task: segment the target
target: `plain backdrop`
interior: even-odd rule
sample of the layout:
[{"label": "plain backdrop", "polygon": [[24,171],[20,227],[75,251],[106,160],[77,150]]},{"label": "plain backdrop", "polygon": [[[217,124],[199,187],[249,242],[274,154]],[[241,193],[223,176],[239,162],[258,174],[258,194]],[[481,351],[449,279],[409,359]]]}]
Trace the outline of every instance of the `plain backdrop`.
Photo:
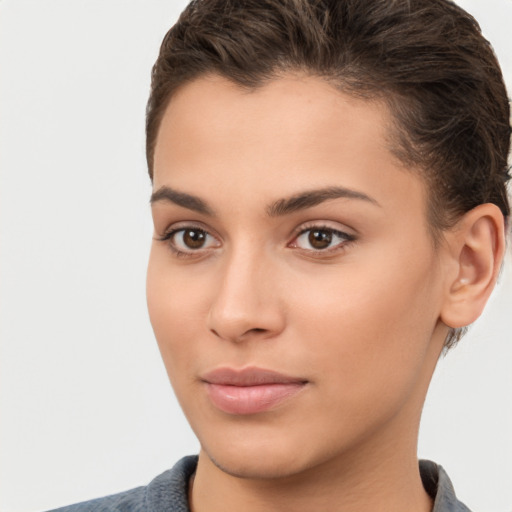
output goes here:
[{"label": "plain backdrop", "polygon": [[[197,452],[198,446],[173,396],[153,338],[145,303],[145,269],[152,232],[148,204],[150,189],[144,158],[144,112],[148,91],[150,70],[163,36],[187,2],[171,0],[0,0],[0,216],[1,220],[0,253],[0,366],[0,511],[5,512],[35,512],[123,490],[147,483],[183,455]],[[512,264],[510,254],[500,284],[485,314],[459,346],[440,362],[426,403],[420,437],[419,455],[439,462],[448,470],[460,498],[476,511],[512,512]],[[512,0],[468,0],[459,2],[477,17],[500,58],[509,86],[512,91]]]}]

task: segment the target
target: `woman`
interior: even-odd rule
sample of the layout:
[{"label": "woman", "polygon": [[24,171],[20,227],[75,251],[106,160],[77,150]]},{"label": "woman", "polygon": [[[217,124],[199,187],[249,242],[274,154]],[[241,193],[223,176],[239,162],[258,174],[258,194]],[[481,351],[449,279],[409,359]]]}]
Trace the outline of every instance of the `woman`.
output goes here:
[{"label": "woman", "polygon": [[164,40],[154,71],[147,117],[147,157],[153,185],[152,205],[155,234],[148,270],[148,306],[155,334],[174,390],[201,445],[199,460],[184,460],[171,475],[184,474],[190,510],[469,510],[456,500],[446,475],[434,464],[417,464],[416,447],[421,408],[437,359],[481,313],[498,275],[504,251],[504,227],[509,211],[505,185],[510,134],[508,101],[495,59],[473,20],[453,4],[441,0],[410,2],[199,2],[190,6]]},{"label": "woman", "polygon": [[193,2],[165,39],[154,72],[147,122],[147,156],[153,187],[151,202],[155,232],[148,272],[148,307],[160,350],[178,399],[201,444],[199,459],[186,459],[147,487],[73,507],[68,510],[266,510],[468,510],[456,499],[445,471],[432,463],[417,464],[416,447],[421,408],[440,352],[452,346],[481,312],[495,284],[503,257],[509,208],[505,190],[510,131],[506,94],[495,58],[473,22],[464,12],[445,1],[389,2],[229,2]]}]

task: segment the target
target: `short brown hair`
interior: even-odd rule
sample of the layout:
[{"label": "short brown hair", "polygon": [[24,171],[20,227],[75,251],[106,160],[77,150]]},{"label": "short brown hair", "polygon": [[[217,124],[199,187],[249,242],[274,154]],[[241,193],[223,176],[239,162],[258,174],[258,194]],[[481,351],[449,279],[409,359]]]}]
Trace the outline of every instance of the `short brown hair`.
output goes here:
[{"label": "short brown hair", "polygon": [[[288,71],[300,71],[326,79],[340,90],[359,97],[384,100],[388,105],[395,122],[392,150],[406,166],[419,170],[430,188],[428,214],[434,234],[453,225],[461,215],[480,204],[490,202],[498,206],[507,219],[510,213],[506,185],[510,176],[507,161],[510,144],[510,109],[501,70],[491,47],[473,17],[449,0],[193,0],[165,37],[152,72],[151,94],[147,106],[146,133],[146,149],[149,172],[152,178],[154,147],[161,119],[167,105],[177,88],[208,72],[218,74],[243,87],[256,88]],[[461,335],[452,335],[447,343],[452,343]]]}]

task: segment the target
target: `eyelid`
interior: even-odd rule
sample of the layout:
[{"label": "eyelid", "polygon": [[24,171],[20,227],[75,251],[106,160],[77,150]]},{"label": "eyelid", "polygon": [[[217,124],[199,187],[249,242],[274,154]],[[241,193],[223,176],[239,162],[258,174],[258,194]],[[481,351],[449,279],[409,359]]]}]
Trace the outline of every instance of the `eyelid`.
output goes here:
[{"label": "eyelid", "polygon": [[184,220],[170,223],[166,226],[161,235],[157,235],[158,239],[168,238],[169,236],[178,231],[186,229],[195,229],[203,231],[218,239],[220,238],[217,233],[208,226],[203,223],[199,221],[190,221]]},{"label": "eyelid", "polygon": [[324,230],[335,232],[343,235],[348,237],[355,238],[358,236],[356,230],[338,222],[331,221],[325,220],[318,220],[314,221],[308,221],[301,224],[293,230],[292,237],[296,237],[305,232],[313,229]]},{"label": "eyelid", "polygon": [[[208,252],[221,246],[221,243],[218,235],[214,234],[210,228],[208,228],[199,222],[182,221],[170,225],[165,230],[163,234],[155,237],[156,240],[166,243],[169,248],[175,256],[182,257],[196,258],[201,256]],[[178,247],[172,240],[177,233],[188,230],[194,230],[204,232],[207,236],[216,241],[215,246],[206,247],[202,247],[195,249],[191,248],[183,249]]]},{"label": "eyelid", "polygon": [[[330,225],[325,221],[313,221],[302,225],[295,229],[292,238],[291,242],[288,243],[288,247],[294,248],[301,251],[312,254],[324,255],[342,250],[349,244],[357,240],[357,235],[352,232],[353,230],[345,228],[340,226],[336,227]],[[314,249],[316,248],[307,249],[294,245],[299,237],[308,232],[314,230],[330,232],[338,237],[343,239],[343,241],[331,247],[323,249]]]}]

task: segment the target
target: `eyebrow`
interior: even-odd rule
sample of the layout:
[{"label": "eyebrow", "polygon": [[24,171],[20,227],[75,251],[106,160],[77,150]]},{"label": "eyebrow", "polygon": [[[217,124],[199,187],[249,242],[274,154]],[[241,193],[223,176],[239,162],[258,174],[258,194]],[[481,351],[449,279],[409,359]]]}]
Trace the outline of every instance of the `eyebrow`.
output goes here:
[{"label": "eyebrow", "polygon": [[378,202],[373,198],[361,192],[343,187],[327,187],[327,188],[305,191],[286,199],[281,199],[271,204],[267,209],[267,214],[272,217],[286,215],[298,211],[313,207],[329,200],[341,198],[354,199],[365,201],[380,207]]},{"label": "eyebrow", "polygon": [[158,202],[164,201],[173,203],[184,208],[203,214],[211,216],[214,215],[213,210],[209,207],[205,201],[195,196],[175,190],[167,186],[163,186],[151,194],[150,203],[152,205]]},{"label": "eyebrow", "polygon": [[[266,209],[267,215],[271,217],[283,216],[298,211],[310,208],[329,200],[343,198],[360,200],[368,202],[377,206],[381,205],[373,198],[361,192],[343,187],[327,187],[324,188],[306,191],[299,193],[288,198],[280,199],[270,204]],[[199,197],[175,190],[167,186],[163,186],[151,194],[150,205],[162,201],[170,202],[182,207],[205,215],[214,216],[215,214],[212,208],[203,200]]]}]

